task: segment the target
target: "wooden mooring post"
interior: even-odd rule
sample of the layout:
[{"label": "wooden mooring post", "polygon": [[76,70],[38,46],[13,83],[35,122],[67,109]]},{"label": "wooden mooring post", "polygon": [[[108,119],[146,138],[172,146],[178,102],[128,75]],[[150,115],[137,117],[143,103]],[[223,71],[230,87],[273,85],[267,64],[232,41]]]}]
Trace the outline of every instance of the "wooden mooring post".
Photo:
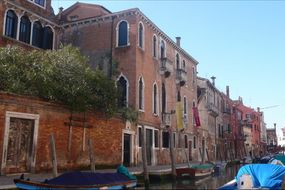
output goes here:
[{"label": "wooden mooring post", "polygon": [[170,152],[171,165],[172,173],[172,179],[175,180],[176,180],[177,175],[176,172],[175,160],[174,145],[173,133],[171,128],[169,128],[169,136]]},{"label": "wooden mooring post", "polygon": [[93,142],[91,138],[90,137],[88,141],[89,153],[90,165],[92,173],[93,172],[95,172],[95,162],[94,149]]},{"label": "wooden mooring post", "polygon": [[53,176],[56,177],[58,176],[57,165],[57,161],[56,150],[54,136],[52,133],[50,136],[50,140],[51,156],[52,162],[53,172]]},{"label": "wooden mooring post", "polygon": [[142,142],[142,157],[143,165],[144,181],[146,189],[148,189],[150,180],[149,179],[149,174],[147,165],[146,150],[146,141],[145,128],[143,124],[142,126],[142,130],[141,134]]}]

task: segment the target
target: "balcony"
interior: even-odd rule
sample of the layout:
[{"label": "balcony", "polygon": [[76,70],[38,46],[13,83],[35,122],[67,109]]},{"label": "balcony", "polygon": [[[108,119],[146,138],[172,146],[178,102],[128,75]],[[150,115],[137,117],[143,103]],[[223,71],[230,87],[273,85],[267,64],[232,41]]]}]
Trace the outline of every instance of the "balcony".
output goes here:
[{"label": "balcony", "polygon": [[185,70],[181,69],[177,69],[176,72],[176,83],[179,84],[181,85],[179,86],[184,86],[187,80],[187,72]]},{"label": "balcony", "polygon": [[165,113],[167,112],[163,113],[162,114],[162,124],[164,127],[169,126],[171,126],[171,113]]},{"label": "balcony", "polygon": [[230,116],[231,112],[231,109],[229,108],[224,108],[223,113],[225,114],[229,114]]},{"label": "balcony", "polygon": [[206,107],[208,109],[208,113],[214,117],[217,117],[219,115],[219,111],[217,107],[212,103],[208,103]]},{"label": "balcony", "polygon": [[164,57],[165,58],[161,58],[160,73],[160,74],[165,76],[166,78],[170,76],[170,75],[173,71],[173,67],[172,63],[168,58]]}]

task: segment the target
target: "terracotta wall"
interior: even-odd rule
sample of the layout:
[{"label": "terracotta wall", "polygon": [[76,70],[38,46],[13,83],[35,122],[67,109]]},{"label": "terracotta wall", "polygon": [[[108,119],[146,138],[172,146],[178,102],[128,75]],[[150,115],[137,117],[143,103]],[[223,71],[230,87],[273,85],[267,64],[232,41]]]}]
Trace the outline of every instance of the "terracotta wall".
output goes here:
[{"label": "terracotta wall", "polygon": [[[107,119],[96,113],[87,113],[85,116],[87,123],[89,127],[85,129],[85,140],[83,143],[84,128],[79,126],[72,127],[71,146],[70,153],[68,150],[69,128],[68,124],[70,116],[71,116],[69,110],[58,104],[46,102],[39,99],[2,93],[0,93],[0,156],[2,159],[5,122],[5,117],[6,111],[34,114],[39,114],[39,124],[36,151],[36,171],[50,170],[52,166],[51,164],[50,135],[53,133],[55,137],[58,166],[61,169],[82,168],[89,167],[88,144],[88,140],[90,137],[93,141],[95,154],[96,165],[117,165],[121,163],[122,157],[122,129],[125,128],[125,124],[122,120],[115,118]],[[82,125],[84,118],[84,114],[80,113],[81,114],[73,114],[73,117],[77,119],[77,124]],[[85,149],[83,149],[83,144],[85,144]]]}]

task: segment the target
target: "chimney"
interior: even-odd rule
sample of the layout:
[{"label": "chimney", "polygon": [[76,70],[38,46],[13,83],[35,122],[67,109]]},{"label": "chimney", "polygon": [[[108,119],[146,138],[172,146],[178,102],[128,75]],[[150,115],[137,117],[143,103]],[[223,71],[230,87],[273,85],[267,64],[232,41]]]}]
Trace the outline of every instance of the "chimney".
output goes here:
[{"label": "chimney", "polygon": [[260,112],[260,107],[257,107],[257,111]]},{"label": "chimney", "polygon": [[213,86],[215,86],[215,81],[216,77],[213,76],[211,77]]},{"label": "chimney", "polygon": [[230,86],[226,86],[226,94],[228,98],[230,98],[229,87]]},{"label": "chimney", "polygon": [[181,47],[180,46],[180,43],[181,37],[176,37],[176,42],[177,46]]},{"label": "chimney", "polygon": [[61,18],[61,15],[63,11],[63,7],[59,7],[58,17],[60,21]]},{"label": "chimney", "polygon": [[276,123],[274,123],[274,129],[276,129]]}]

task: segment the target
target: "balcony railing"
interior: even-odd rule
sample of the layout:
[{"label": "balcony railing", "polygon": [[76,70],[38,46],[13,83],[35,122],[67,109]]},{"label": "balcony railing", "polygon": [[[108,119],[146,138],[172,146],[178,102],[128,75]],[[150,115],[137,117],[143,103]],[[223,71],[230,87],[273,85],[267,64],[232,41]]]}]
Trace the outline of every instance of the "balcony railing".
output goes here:
[{"label": "balcony railing", "polygon": [[208,103],[206,107],[207,107],[209,114],[215,117],[217,117],[219,114],[218,108],[212,103]]},{"label": "balcony railing", "polygon": [[161,75],[165,75],[166,78],[170,76],[171,74],[172,72],[173,74],[173,67],[172,63],[168,58],[164,57],[165,58],[161,58],[160,73]]},{"label": "balcony railing", "polygon": [[187,79],[187,72],[185,70],[181,69],[177,69],[176,72],[176,80],[178,84],[179,82],[180,86],[182,86],[186,83]]},{"label": "balcony railing", "polygon": [[231,109],[229,108],[224,108],[223,113],[227,114],[231,114]]},{"label": "balcony railing", "polygon": [[171,113],[165,113],[167,112],[163,113],[162,114],[162,125],[165,126],[170,126],[171,124]]}]

